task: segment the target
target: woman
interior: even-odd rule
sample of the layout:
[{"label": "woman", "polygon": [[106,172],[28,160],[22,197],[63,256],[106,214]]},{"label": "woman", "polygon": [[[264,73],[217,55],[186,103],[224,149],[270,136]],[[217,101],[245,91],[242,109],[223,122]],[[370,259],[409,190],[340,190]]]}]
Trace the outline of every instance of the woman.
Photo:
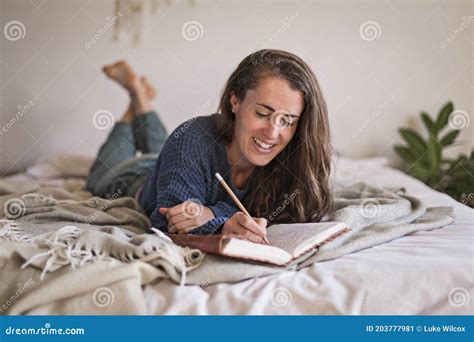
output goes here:
[{"label": "woman", "polygon": [[[152,225],[165,232],[176,233],[208,234],[219,233],[233,235],[260,243],[266,238],[267,219],[273,223],[318,222],[330,208],[331,198],[329,183],[331,151],[327,109],[319,84],[309,66],[298,57],[285,51],[265,49],[256,52],[246,57],[228,79],[221,97],[218,114],[193,118],[182,124],[166,139],[166,130],[148,103],[155,93],[146,80],[139,81],[126,63],[121,62],[104,70],[110,77],[116,80],[130,92],[131,104],[123,119],[115,125],[106,143],[102,146],[92,170],[86,187],[97,196],[110,196],[114,193],[136,197],[150,218]],[[216,171],[220,173],[254,218],[250,219],[239,210],[215,178]],[[134,159],[135,149],[145,154]]]}]

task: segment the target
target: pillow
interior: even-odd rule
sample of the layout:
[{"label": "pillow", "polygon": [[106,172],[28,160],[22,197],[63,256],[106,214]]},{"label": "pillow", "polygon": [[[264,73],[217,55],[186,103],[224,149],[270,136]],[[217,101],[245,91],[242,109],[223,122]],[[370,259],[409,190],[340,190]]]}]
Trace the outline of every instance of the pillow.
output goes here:
[{"label": "pillow", "polygon": [[93,162],[94,158],[80,155],[57,154],[52,156],[46,157],[37,161],[33,166],[27,168],[26,173],[31,177],[40,179],[57,178],[68,178],[72,177],[77,178],[88,178],[89,170]]}]

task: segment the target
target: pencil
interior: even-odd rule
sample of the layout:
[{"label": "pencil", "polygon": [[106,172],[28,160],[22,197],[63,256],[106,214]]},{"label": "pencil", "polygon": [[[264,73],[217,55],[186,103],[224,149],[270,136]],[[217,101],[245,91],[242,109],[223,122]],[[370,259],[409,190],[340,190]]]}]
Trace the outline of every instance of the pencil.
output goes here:
[{"label": "pencil", "polygon": [[[232,199],[234,202],[244,214],[251,218],[253,218],[251,216],[237,197],[219,173],[216,173],[215,175],[221,184]],[[264,242],[269,245],[270,244],[267,238],[265,236],[264,238]]]}]

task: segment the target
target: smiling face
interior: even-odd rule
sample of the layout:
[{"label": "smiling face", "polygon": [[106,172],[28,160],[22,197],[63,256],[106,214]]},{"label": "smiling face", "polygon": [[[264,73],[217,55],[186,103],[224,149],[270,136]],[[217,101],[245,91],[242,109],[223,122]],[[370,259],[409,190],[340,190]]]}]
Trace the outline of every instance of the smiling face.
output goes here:
[{"label": "smiling face", "polygon": [[243,170],[266,165],[286,147],[293,137],[296,131],[297,125],[304,107],[304,102],[302,93],[292,88],[287,81],[277,77],[269,76],[262,79],[254,90],[248,90],[243,101],[240,101],[233,93],[230,100],[232,108],[235,113],[235,123],[233,137],[228,147],[228,153],[229,161],[234,165]]}]

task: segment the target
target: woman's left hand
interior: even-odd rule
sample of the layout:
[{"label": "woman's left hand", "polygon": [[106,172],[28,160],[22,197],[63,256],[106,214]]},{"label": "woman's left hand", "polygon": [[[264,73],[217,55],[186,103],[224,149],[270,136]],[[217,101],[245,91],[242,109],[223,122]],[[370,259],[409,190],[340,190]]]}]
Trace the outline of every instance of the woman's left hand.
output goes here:
[{"label": "woman's left hand", "polygon": [[193,201],[187,201],[170,208],[161,207],[159,210],[160,214],[165,215],[168,223],[168,233],[172,233],[185,234],[204,224],[210,220],[215,218],[213,211],[207,207]]}]

